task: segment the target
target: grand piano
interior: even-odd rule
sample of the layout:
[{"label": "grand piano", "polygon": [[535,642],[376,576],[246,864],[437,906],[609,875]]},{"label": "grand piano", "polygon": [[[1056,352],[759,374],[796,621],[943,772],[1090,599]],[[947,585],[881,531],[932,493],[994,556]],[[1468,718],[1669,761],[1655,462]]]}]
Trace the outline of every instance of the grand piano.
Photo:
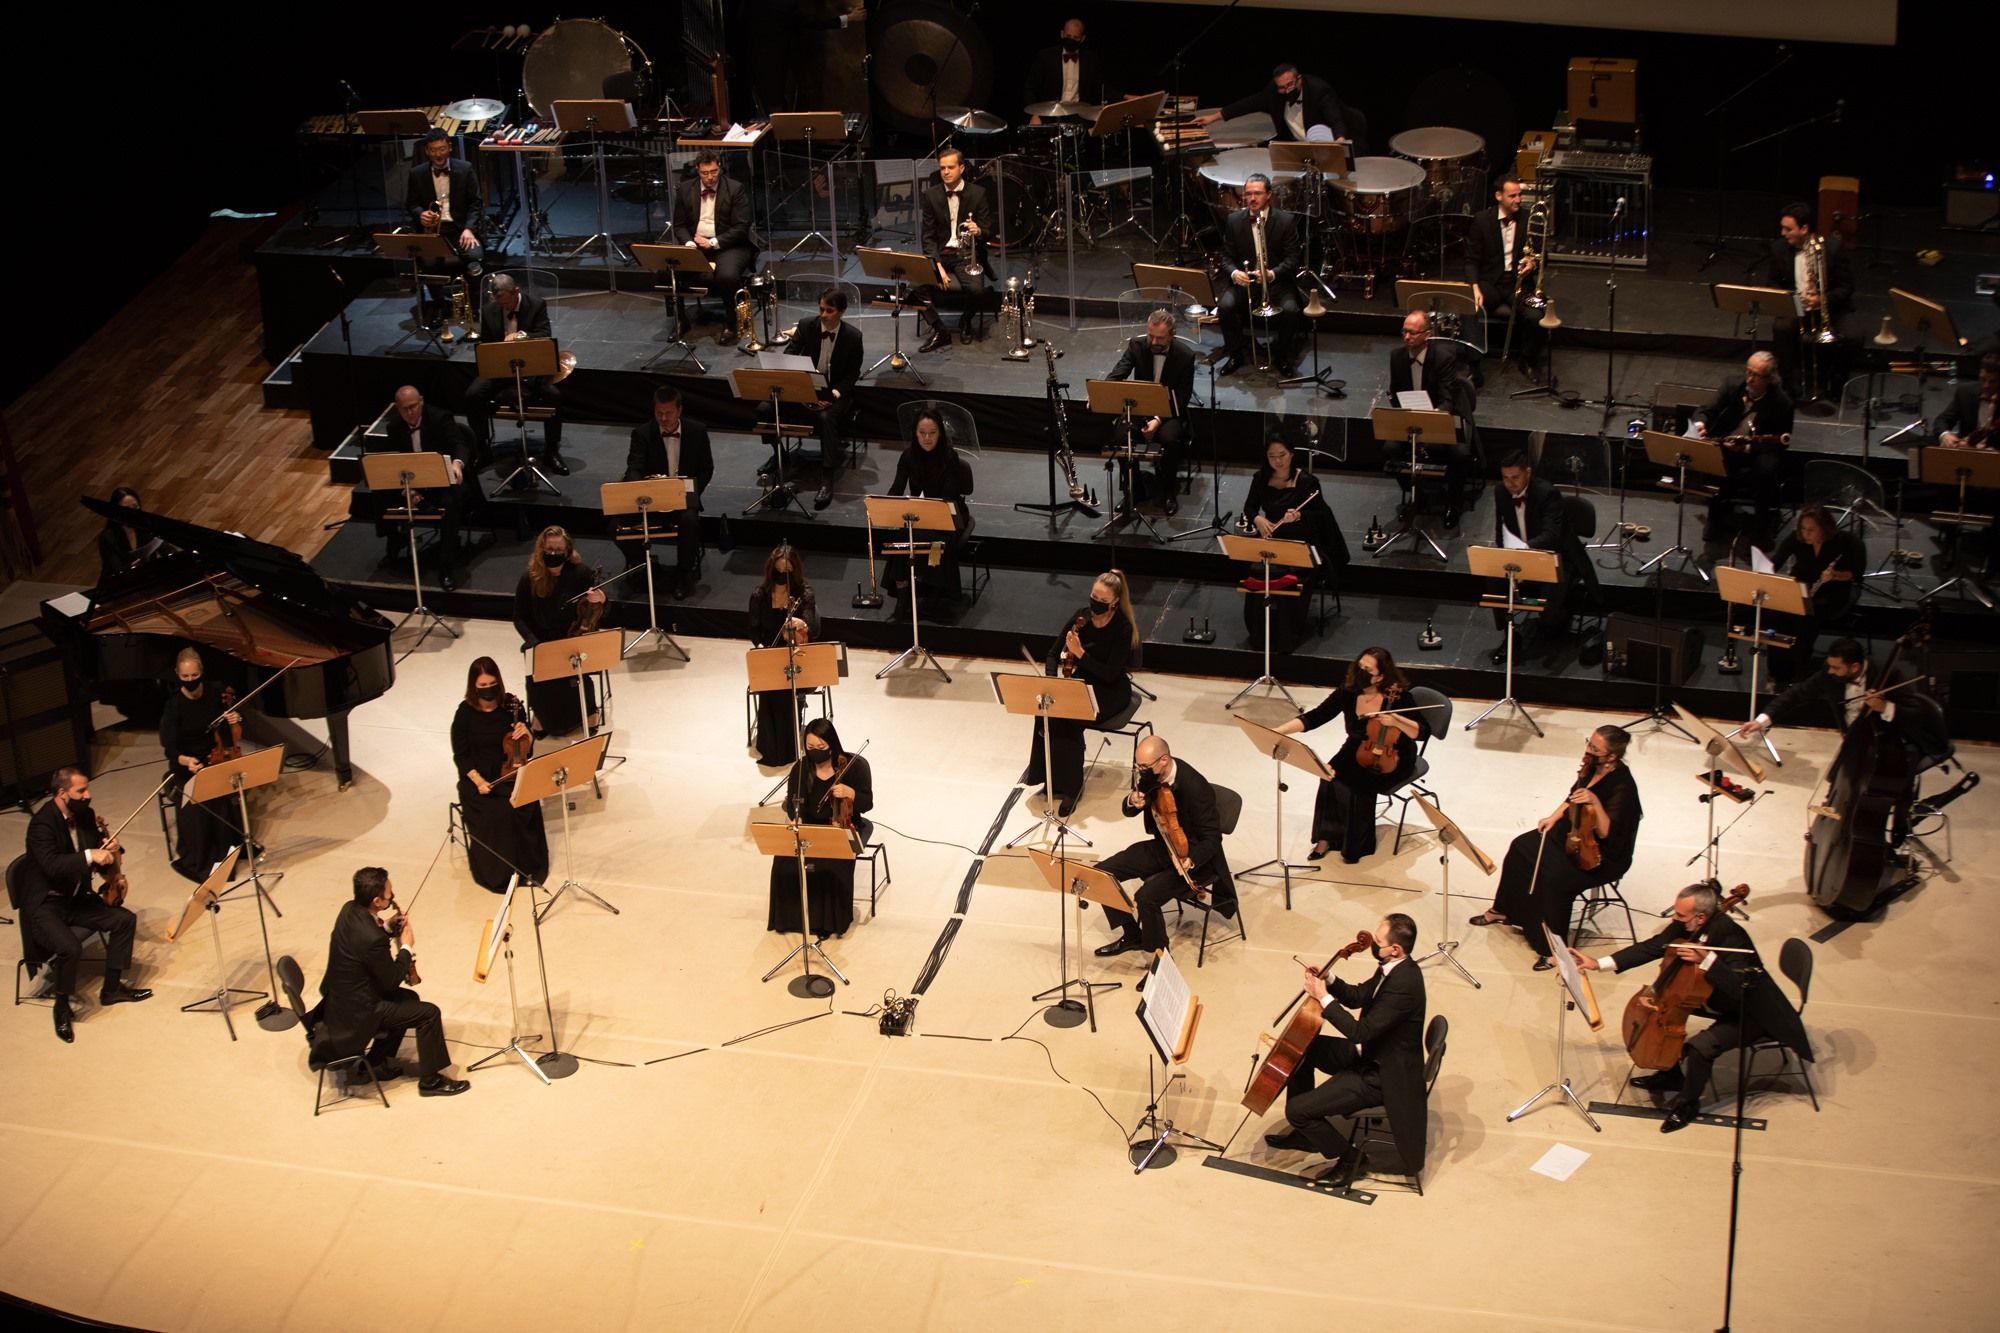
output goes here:
[{"label": "grand piano", "polygon": [[180,647],[192,644],[209,656],[219,652],[243,664],[240,692],[246,694],[278,676],[252,705],[273,717],[326,719],[338,778],[343,786],[352,781],[346,714],[353,708],[381,696],[394,683],[393,623],[365,604],[331,588],[300,557],[283,547],[86,497],[80,502],[88,509],[158,540],[161,553],[140,561],[87,594],[42,603],[41,623],[69,659],[79,679],[97,686],[100,697],[125,690],[159,697]]}]

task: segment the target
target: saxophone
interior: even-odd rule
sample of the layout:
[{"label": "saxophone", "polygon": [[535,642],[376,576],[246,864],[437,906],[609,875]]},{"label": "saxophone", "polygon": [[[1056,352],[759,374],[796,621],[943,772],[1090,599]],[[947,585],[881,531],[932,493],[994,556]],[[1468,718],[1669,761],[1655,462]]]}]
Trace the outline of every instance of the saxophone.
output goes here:
[{"label": "saxophone", "polygon": [[1040,340],[1047,363],[1047,386],[1057,436],[1057,461],[1062,471],[1072,501],[1095,516],[1094,508],[1088,503],[1086,489],[1078,477],[1066,419],[1066,402],[1063,392],[1063,385],[1058,381],[1055,363],[1057,354],[1053,344],[1047,340]]}]

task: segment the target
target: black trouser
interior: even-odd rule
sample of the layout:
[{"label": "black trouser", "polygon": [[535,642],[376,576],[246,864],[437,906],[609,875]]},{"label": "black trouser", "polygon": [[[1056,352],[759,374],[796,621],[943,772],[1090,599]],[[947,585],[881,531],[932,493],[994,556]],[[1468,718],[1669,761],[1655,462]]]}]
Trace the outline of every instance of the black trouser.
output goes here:
[{"label": "black trouser", "polygon": [[1724,1054],[1738,1047],[1743,1039],[1742,1029],[1732,1020],[1718,1020],[1709,1026],[1688,1036],[1684,1044],[1682,1064],[1683,1084],[1678,1100],[1698,1105],[1715,1063]]},{"label": "black trouser", "polygon": [[[1448,445],[1441,444],[1424,446],[1418,453],[1422,463],[1434,465],[1442,462],[1444,474],[1441,480],[1434,475],[1426,479],[1425,486],[1433,497],[1442,489],[1451,507],[1458,507],[1466,493],[1468,482],[1477,474],[1478,462],[1472,443],[1466,438]],[[1407,442],[1385,445],[1385,457],[1393,464],[1407,466],[1410,454]],[[1407,472],[1397,472],[1397,482],[1407,501],[1411,488],[1411,480]]]},{"label": "black trouser", "polygon": [[[1352,1148],[1349,1139],[1331,1123],[1331,1118],[1346,1116],[1381,1103],[1382,1094],[1378,1070],[1361,1056],[1352,1040],[1337,1036],[1323,1035],[1315,1037],[1288,1082],[1285,1114],[1288,1122],[1328,1158],[1344,1157]],[[1315,1086],[1315,1072],[1326,1073],[1329,1077]]]},{"label": "black trouser", "polygon": [[[1559,580],[1554,584],[1517,584],[1517,598],[1538,597],[1543,599],[1543,607],[1537,614],[1537,627],[1544,636],[1559,636],[1566,631],[1569,590],[1568,574],[1558,565]],[[1496,607],[1492,612],[1494,627],[1504,632],[1510,614]],[[1490,585],[1490,595],[1502,602],[1506,601],[1507,586],[1503,581]]]},{"label": "black trouser", "polygon": [[[1137,431],[1144,424],[1135,420],[1136,448],[1142,451],[1149,449],[1157,450],[1152,463],[1152,487],[1150,491],[1143,487],[1135,488],[1135,500],[1142,498],[1161,500],[1178,492],[1180,470],[1186,455],[1189,433],[1187,421],[1180,417],[1164,418],[1150,439]],[[1108,466],[1114,468],[1112,488],[1122,503],[1124,482],[1123,471],[1125,465],[1121,455],[1113,454],[1108,459]],[[1125,446],[1125,430],[1122,420],[1113,420],[1113,448],[1122,451]]]},{"label": "black trouser", "polygon": [[1168,941],[1163,912],[1165,904],[1190,892],[1187,882],[1174,867],[1166,849],[1156,837],[1125,848],[1099,863],[1098,869],[1120,881],[1136,879],[1143,881],[1134,897],[1138,916],[1107,906],[1105,912],[1108,924],[1128,938],[1136,932],[1144,948],[1155,950],[1167,948]]},{"label": "black trouser", "polygon": [[[1031,733],[1031,754],[1022,779],[1031,786],[1046,782],[1050,791],[1059,798],[1080,796],[1083,785],[1086,723],[1078,719],[1049,718],[1048,761],[1054,772],[1045,774],[1041,725],[1038,721]],[[1129,684],[1123,688],[1099,685],[1095,689],[1099,706],[1098,723],[1123,711],[1131,699]]]},{"label": "black trouser", "polygon": [[1746,456],[1739,452],[1726,450],[1723,455],[1726,472],[1718,487],[1718,493],[1708,502],[1707,523],[1712,529],[1724,525],[1730,516],[1734,504],[1747,499],[1755,510],[1755,536],[1767,537],[1775,526],[1781,502],[1783,449],[1758,447]]},{"label": "black trouser", "polygon": [[[671,539],[677,551],[677,569],[682,575],[691,577],[699,561],[702,552],[699,511],[694,495],[690,494],[690,508],[654,516],[649,522],[655,547]],[[635,567],[645,558],[647,550],[645,543],[635,539],[620,542],[627,567]]]},{"label": "black trouser", "polygon": [[[515,405],[515,388],[512,379],[490,379],[480,376],[467,387],[465,402],[467,418],[479,447],[481,462],[493,448],[492,412],[495,404],[511,408]],[[556,414],[543,423],[547,455],[553,457],[559,453],[561,434],[561,391],[552,378],[542,377],[522,380],[522,404],[531,407],[548,407],[556,410]]]},{"label": "black trouser", "polygon": [[923,313],[926,323],[936,331],[942,331],[944,326],[936,310],[955,307],[961,310],[959,326],[962,331],[967,328],[974,313],[985,308],[992,270],[982,262],[982,273],[969,275],[962,270],[960,258],[956,251],[946,250],[935,261],[947,271],[947,281],[927,283],[911,289],[911,300],[929,304],[931,308]]},{"label": "black trouser", "polygon": [[451,1064],[439,1008],[434,1004],[423,1001],[414,990],[400,989],[395,999],[378,1000],[375,1010],[377,1033],[368,1050],[369,1063],[381,1063],[394,1057],[409,1029],[415,1028],[418,1051],[417,1071],[420,1078],[429,1078]]},{"label": "black trouser", "polygon": [[[851,410],[849,401],[843,399],[830,401],[825,409],[794,404],[785,404],[782,419],[787,426],[809,421],[814,425],[822,455],[821,481],[824,485],[831,486],[841,470],[844,460],[844,424]],[[759,408],[759,420],[768,424],[774,420],[773,405],[766,403]],[[775,443],[773,457],[766,465],[766,470],[777,471],[776,451],[785,447],[784,439]]]},{"label": "black trouser", "polygon": [[[732,306],[735,293],[742,285],[743,274],[754,266],[757,252],[751,246],[739,245],[716,251],[703,250],[714,266],[714,271],[709,279],[711,295],[719,294],[724,302]],[[735,314],[731,308],[727,317],[733,320]]]},{"label": "black trouser", "polygon": [[107,935],[106,982],[130,967],[136,928],[136,915],[126,908],[108,906],[94,893],[71,894],[56,892],[22,908],[23,931],[39,951],[51,961],[55,969],[54,993],[64,996],[72,994],[83,945],[72,928],[81,926],[92,932],[101,931]]},{"label": "black trouser", "polygon": [[[478,486],[476,470],[468,463],[462,482],[433,490],[412,492],[421,513],[425,510],[427,500],[439,515],[439,550],[445,569],[453,568],[461,554],[460,537],[466,515],[474,509],[482,498]],[[384,537],[389,556],[407,555],[407,544],[402,522],[378,521],[378,532]],[[400,491],[383,490],[372,493],[379,499],[378,514],[392,508],[401,509],[403,497]]]},{"label": "black trouser", "polygon": [[[1274,331],[1272,354],[1278,361],[1289,361],[1301,344],[1305,326],[1302,299],[1292,281],[1282,280],[1271,284],[1270,299],[1278,312],[1272,321]],[[1259,285],[1254,283],[1247,287],[1240,287],[1230,281],[1220,296],[1217,307],[1225,344],[1240,353],[1248,337],[1249,313],[1261,300]]]}]

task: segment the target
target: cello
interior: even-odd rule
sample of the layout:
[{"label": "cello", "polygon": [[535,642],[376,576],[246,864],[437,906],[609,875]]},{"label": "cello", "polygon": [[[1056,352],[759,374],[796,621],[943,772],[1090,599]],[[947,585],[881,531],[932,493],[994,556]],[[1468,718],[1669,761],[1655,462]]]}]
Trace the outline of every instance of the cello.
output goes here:
[{"label": "cello", "polygon": [[[1805,882],[1813,901],[1831,916],[1849,919],[1866,917],[1897,875],[1889,834],[1898,803],[1907,793],[1914,778],[1908,754],[1900,737],[1888,729],[1867,709],[1848,727],[1829,771],[1826,802],[1808,807],[1814,815],[1806,834]],[[1930,636],[1928,605],[1922,618],[1897,640],[1897,647],[1872,684],[1880,692],[1905,648],[1919,648]]]},{"label": "cello", "polygon": [[[1254,1114],[1263,1115],[1285,1089],[1292,1075],[1303,1062],[1310,1043],[1319,1033],[1324,1011],[1320,1002],[1301,990],[1292,1002],[1297,1008],[1271,1045],[1247,1086],[1240,1103]],[[1357,952],[1375,947],[1374,937],[1365,930],[1357,933],[1355,940],[1339,949],[1316,973],[1324,977],[1339,962]]]},{"label": "cello", "polygon": [[[1653,983],[1641,987],[1628,1002],[1620,1024],[1629,1056],[1636,1067],[1654,1070],[1668,1070],[1678,1065],[1686,1038],[1686,1019],[1707,1004],[1712,988],[1703,969],[1676,956],[1663,959],[1660,972]],[[1739,884],[1718,905],[1716,916],[1722,916],[1749,897],[1751,890],[1747,884]]]}]

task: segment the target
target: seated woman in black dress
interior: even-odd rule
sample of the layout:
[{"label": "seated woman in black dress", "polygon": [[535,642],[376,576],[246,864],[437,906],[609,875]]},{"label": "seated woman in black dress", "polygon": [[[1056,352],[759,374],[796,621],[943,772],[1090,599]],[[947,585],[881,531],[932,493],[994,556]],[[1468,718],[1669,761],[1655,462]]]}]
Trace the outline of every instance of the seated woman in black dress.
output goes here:
[{"label": "seated woman in black dress", "polygon": [[[96,542],[100,562],[99,587],[131,565],[142,543],[137,531],[114,520],[107,521]],[[143,509],[140,493],[130,486],[119,486],[111,493],[111,503],[127,508]]]},{"label": "seated woman in black dress", "polygon": [[[960,596],[959,553],[973,525],[965,497],[973,492],[974,478],[970,464],[947,440],[942,416],[933,410],[920,411],[913,425],[912,440],[900,458],[888,494],[894,496],[906,495],[949,501],[954,511],[954,529],[935,568],[926,561],[899,560],[891,575],[891,590],[899,596],[907,595],[910,565],[916,565],[919,597],[956,601]],[[923,541],[937,535],[918,529],[917,540]]]},{"label": "seated woman in black dress", "polygon": [[[806,824],[826,825],[838,822],[838,803],[852,802],[851,827],[860,845],[871,837],[873,824],[861,816],[873,807],[872,773],[866,758],[847,754],[831,721],[818,717],[804,728],[805,757],[791,771],[785,799],[785,814]],[[853,922],[854,860],[808,860],[805,889],[812,932],[819,938],[843,935]],[[800,933],[800,891],[797,857],[773,857],[767,929],[776,933]]]},{"label": "seated woman in black dress", "polygon": [[1794,531],[1781,539],[1771,560],[1778,573],[1787,573],[1808,588],[1806,617],[1766,611],[1764,628],[1796,636],[1791,649],[1773,655],[1773,670],[1778,684],[1788,684],[1812,670],[1814,641],[1824,629],[1844,623],[1858,601],[1867,564],[1865,543],[1860,535],[1840,529],[1829,512],[1820,505],[1809,505],[1800,510]]},{"label": "seated woman in black dress", "polygon": [[[1542,923],[1560,940],[1565,939],[1575,898],[1587,888],[1619,880],[1629,869],[1643,811],[1634,779],[1622,761],[1631,738],[1623,728],[1606,725],[1591,733],[1577,778],[1559,806],[1537,823],[1537,829],[1515,837],[1503,860],[1497,894],[1491,909],[1471,918],[1472,925],[1510,924],[1521,928],[1537,956],[1535,971],[1553,968]],[[1595,833],[1602,862],[1594,869],[1585,869],[1565,846],[1572,829],[1583,822]]]},{"label": "seated woman in black dress", "polygon": [[1297,734],[1318,728],[1339,715],[1345,720],[1348,739],[1328,763],[1335,775],[1333,781],[1322,781],[1314,808],[1312,860],[1320,859],[1337,844],[1346,863],[1354,864],[1375,851],[1376,797],[1407,784],[1415,767],[1417,748],[1428,731],[1422,712],[1390,712],[1380,720],[1395,733],[1389,751],[1394,763],[1386,773],[1376,765],[1376,751],[1367,744],[1370,721],[1379,713],[1408,706],[1409,683],[1386,648],[1369,647],[1356,657],[1342,686],[1309,711],[1274,728],[1281,733]]},{"label": "seated woman in black dress", "polygon": [[[782,647],[788,640],[802,646],[818,636],[821,628],[814,593],[806,578],[801,556],[787,543],[775,548],[765,562],[762,579],[748,599],[748,631],[754,647]],[[772,767],[789,763],[796,757],[794,694],[789,690],[756,691],[756,722],[754,743],[759,764]],[[806,696],[803,690],[796,697],[802,707]]]},{"label": "seated woman in black dress", "polygon": [[[602,607],[604,593],[592,587],[593,582],[565,528],[553,525],[543,528],[515,592],[513,620],[526,651],[541,643],[576,634],[580,603],[572,604],[575,598]],[[576,730],[582,722],[576,686],[571,678],[563,677],[543,682],[530,681],[526,688],[534,735],[563,734]],[[597,707],[594,681],[586,677],[587,710],[594,722]]]},{"label": "seated woman in black dress", "polygon": [[[1087,681],[1093,688],[1100,722],[1123,711],[1131,700],[1130,666],[1139,642],[1127,578],[1114,568],[1094,580],[1087,606],[1068,616],[1046,655],[1047,675],[1063,674]],[[1085,724],[1079,720],[1052,718],[1048,720],[1050,776],[1044,773],[1043,737],[1039,720],[1031,733],[1031,758],[1019,781],[1030,788],[1048,784],[1057,801],[1060,815],[1073,813],[1083,785]]]},{"label": "seated woman in black dress", "polygon": [[540,803],[515,808],[510,803],[516,780],[507,768],[507,746],[511,740],[532,756],[533,744],[521,701],[506,693],[498,665],[492,658],[481,656],[468,669],[466,693],[454,715],[450,729],[458,799],[469,841],[468,858],[474,880],[492,893],[505,892],[511,874],[519,873],[524,883],[541,884],[548,870],[549,853]]},{"label": "seated woman in black dress", "polygon": [[[1351,554],[1318,478],[1299,467],[1292,444],[1275,434],[1266,445],[1264,465],[1253,475],[1243,506],[1243,520],[1257,535],[1308,542],[1316,563],[1311,571],[1273,567],[1273,577],[1281,587],[1296,587],[1303,593],[1318,585],[1337,587]],[[1272,607],[1273,650],[1290,653],[1306,635],[1310,597],[1302,595],[1274,599]],[[1249,595],[1243,599],[1245,623],[1253,647],[1262,648],[1264,599]],[[1251,571],[1252,578],[1262,576],[1261,566]]]}]

